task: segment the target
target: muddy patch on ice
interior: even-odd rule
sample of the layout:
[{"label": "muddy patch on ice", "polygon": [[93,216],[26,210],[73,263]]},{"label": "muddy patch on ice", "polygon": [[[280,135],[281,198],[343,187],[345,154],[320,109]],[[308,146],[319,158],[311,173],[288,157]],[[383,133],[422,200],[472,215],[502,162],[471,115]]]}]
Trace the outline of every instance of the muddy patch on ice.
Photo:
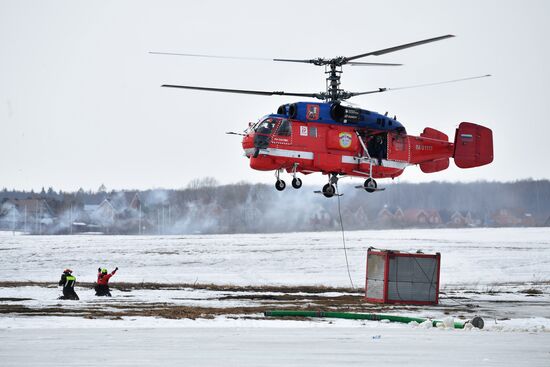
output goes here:
[{"label": "muddy patch on ice", "polygon": [[261,318],[266,310],[295,310],[373,313],[402,313],[440,319],[446,315],[467,319],[477,315],[498,319],[521,317],[550,317],[550,293],[548,284],[512,284],[495,286],[488,289],[476,289],[462,286],[442,289],[439,305],[427,306],[370,304],[364,301],[364,290],[341,287],[307,286],[241,286],[212,284],[130,283],[112,283],[113,298],[95,297],[92,289],[94,283],[80,283],[76,290],[81,297],[81,301],[63,301],[55,299],[60,292],[54,283],[42,282],[0,282],[0,316],[18,317],[23,316],[73,316],[91,319],[98,318],[117,320],[126,317],[151,317],[169,319],[210,319],[220,316],[232,318]]}]

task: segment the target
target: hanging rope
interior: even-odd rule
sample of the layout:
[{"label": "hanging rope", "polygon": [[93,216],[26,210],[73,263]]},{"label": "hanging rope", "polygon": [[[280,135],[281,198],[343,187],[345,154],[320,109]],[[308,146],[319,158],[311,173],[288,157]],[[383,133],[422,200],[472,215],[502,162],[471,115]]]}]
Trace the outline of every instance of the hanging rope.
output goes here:
[{"label": "hanging rope", "polygon": [[352,279],[350,272],[349,262],[348,260],[346,244],[345,238],[345,234],[342,217],[341,212],[340,196],[338,186],[336,183],[336,193],[338,206],[338,210],[340,223],[342,238],[343,247],[345,256],[347,271],[350,282],[352,288],[355,288]]}]

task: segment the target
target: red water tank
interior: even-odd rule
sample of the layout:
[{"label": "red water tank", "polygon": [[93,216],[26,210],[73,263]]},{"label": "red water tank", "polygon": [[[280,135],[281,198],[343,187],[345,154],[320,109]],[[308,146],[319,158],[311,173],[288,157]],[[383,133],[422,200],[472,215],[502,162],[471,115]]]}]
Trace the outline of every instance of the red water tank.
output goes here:
[{"label": "red water tank", "polygon": [[439,295],[440,263],[440,254],[409,253],[389,250],[377,250],[370,248],[367,253],[367,260],[365,294],[365,301],[376,303],[393,303],[423,305],[430,304],[437,304]]}]

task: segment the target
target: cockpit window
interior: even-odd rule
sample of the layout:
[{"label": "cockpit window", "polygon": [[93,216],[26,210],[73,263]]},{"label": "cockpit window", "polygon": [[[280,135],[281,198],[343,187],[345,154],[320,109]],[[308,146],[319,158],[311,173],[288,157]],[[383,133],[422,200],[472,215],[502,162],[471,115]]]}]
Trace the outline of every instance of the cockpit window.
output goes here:
[{"label": "cockpit window", "polygon": [[256,128],[255,131],[260,134],[270,135],[277,121],[276,119],[271,118],[267,118],[261,122]]},{"label": "cockpit window", "polygon": [[280,124],[278,130],[277,135],[282,136],[290,136],[291,134],[291,125],[289,120],[285,119],[283,119]]}]

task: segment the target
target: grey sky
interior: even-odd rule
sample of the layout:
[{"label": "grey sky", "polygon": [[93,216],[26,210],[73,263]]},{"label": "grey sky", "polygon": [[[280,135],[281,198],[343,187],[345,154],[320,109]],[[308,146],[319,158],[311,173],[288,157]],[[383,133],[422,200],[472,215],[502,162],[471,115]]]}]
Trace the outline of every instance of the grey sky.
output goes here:
[{"label": "grey sky", "polygon": [[[296,98],[236,95],[160,88],[162,83],[250,89],[316,92],[324,90],[323,68],[307,65],[253,61],[217,60],[151,55],[147,51],[163,51],[275,58],[305,58],[351,55],[450,33],[458,37],[363,61],[405,63],[401,68],[345,67],[342,82],[346,90],[358,91],[459,78],[490,73],[494,77],[450,85],[358,97],[350,101],[364,108],[397,115],[411,134],[417,135],[428,125],[452,136],[459,121],[472,121],[488,126],[494,132],[495,160],[490,166],[466,170],[454,167],[436,174],[424,174],[416,167],[408,167],[399,180],[418,182],[433,180],[513,180],[521,178],[550,178],[549,152],[550,110],[548,87],[550,83],[550,3],[546,1],[286,1],[269,2],[253,1],[0,1],[0,187],[38,189],[44,185],[71,191],[81,187],[95,189],[103,182],[109,188],[184,187],[194,177],[213,176],[223,184],[243,180],[274,183],[273,174],[251,170],[243,156],[239,137],[225,135],[225,131],[241,131],[251,122]],[[322,183],[325,179],[318,174],[306,176],[303,183]]]}]

